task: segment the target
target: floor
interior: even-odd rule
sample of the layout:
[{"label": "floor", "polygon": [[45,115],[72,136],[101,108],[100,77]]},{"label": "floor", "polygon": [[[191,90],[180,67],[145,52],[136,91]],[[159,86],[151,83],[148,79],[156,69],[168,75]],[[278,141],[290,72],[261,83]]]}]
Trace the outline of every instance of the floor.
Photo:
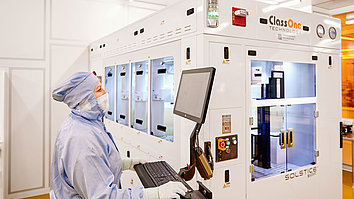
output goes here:
[{"label": "floor", "polygon": [[[354,189],[352,187],[352,176],[351,172],[343,171],[343,199],[354,199]],[[43,195],[39,196],[27,198],[25,199],[49,199],[49,195]]]},{"label": "floor", "polygon": [[49,195],[47,194],[39,196],[38,196],[26,198],[27,199],[49,199]]},{"label": "floor", "polygon": [[354,189],[352,187],[352,173],[347,171],[343,171],[343,199],[354,199]]}]

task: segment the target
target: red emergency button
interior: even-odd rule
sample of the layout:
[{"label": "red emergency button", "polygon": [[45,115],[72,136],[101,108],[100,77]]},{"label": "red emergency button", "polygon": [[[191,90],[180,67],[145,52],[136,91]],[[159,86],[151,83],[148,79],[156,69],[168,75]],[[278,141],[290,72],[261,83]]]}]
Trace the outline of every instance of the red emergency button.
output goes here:
[{"label": "red emergency button", "polygon": [[220,142],[220,147],[224,148],[225,146],[225,142]]},{"label": "red emergency button", "polygon": [[226,152],[229,153],[230,153],[230,149],[227,149]]}]

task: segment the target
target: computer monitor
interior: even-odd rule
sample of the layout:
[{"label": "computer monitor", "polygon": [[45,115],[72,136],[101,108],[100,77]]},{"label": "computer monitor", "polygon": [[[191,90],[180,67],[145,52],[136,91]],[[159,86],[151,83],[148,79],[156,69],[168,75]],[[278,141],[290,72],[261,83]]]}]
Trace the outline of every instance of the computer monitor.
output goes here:
[{"label": "computer monitor", "polygon": [[202,68],[187,70],[182,71],[179,87],[176,99],[173,113],[175,114],[196,122],[202,125],[205,121],[206,116],[213,83],[216,69],[213,67],[208,67],[206,68]]}]

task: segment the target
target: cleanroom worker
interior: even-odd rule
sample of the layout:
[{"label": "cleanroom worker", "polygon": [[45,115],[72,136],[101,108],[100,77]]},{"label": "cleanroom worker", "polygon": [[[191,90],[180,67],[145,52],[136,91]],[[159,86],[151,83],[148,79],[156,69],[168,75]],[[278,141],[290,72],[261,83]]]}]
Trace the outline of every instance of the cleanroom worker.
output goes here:
[{"label": "cleanroom worker", "polygon": [[85,72],[74,73],[70,78],[59,85],[53,90],[52,95],[54,100],[65,103],[72,110],[68,117],[63,123],[58,133],[55,144],[51,171],[50,198],[63,199],[68,199],[72,198],[79,199],[83,198],[90,199],[102,199],[106,198],[121,199],[162,199],[179,198],[178,193],[184,195],[187,190],[181,182],[169,182],[159,187],[145,189],[140,187],[121,189],[120,184],[120,178],[123,170],[133,169],[134,165],[146,161],[131,159],[122,159],[118,149],[114,142],[112,135],[107,131],[102,120],[109,106],[108,99],[108,94],[103,88],[97,77],[91,73]]}]

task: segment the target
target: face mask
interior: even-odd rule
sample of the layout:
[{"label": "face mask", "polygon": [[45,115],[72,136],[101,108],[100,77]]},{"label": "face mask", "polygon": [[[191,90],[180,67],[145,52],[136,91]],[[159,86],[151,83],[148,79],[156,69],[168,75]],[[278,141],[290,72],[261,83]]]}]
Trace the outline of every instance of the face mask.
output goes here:
[{"label": "face mask", "polygon": [[98,98],[97,97],[98,104],[104,114],[105,113],[109,110],[109,102],[108,93],[107,93],[103,95]]}]

